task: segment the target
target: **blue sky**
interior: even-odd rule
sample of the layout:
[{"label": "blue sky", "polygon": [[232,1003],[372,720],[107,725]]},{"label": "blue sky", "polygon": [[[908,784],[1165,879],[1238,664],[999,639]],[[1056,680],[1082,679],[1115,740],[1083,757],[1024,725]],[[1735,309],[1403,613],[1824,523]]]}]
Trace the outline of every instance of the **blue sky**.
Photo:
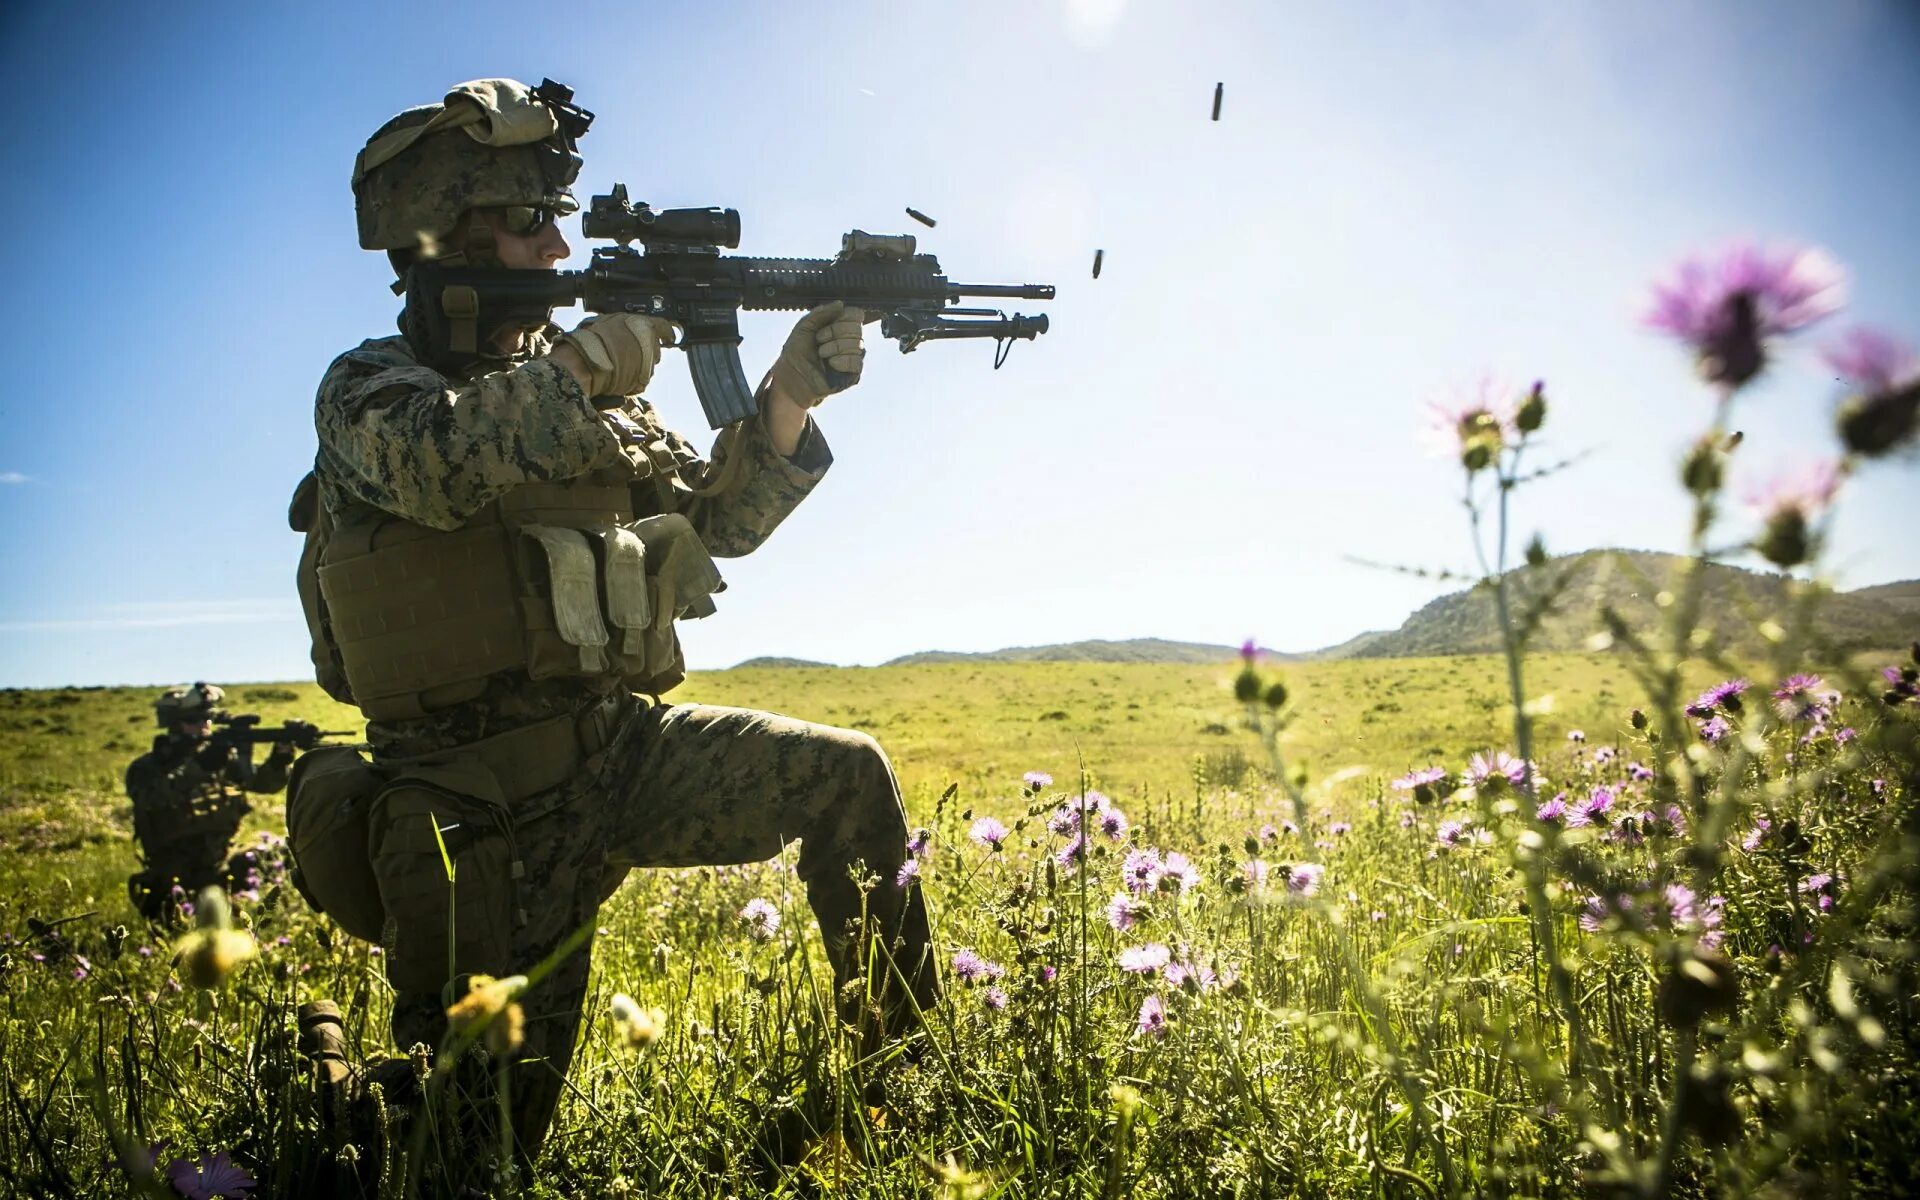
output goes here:
[{"label": "blue sky", "polygon": [[[690,661],[713,668],[765,653],[868,664],[908,651],[1141,635],[1305,649],[1398,623],[1438,587],[1352,564],[1347,557],[1458,568],[1470,562],[1453,472],[1419,436],[1426,400],[1484,368],[1548,380],[1554,448],[1592,457],[1525,496],[1521,520],[1555,548],[1679,546],[1686,521],[1671,464],[1707,410],[1680,351],[1633,326],[1648,281],[1679,254],[1744,233],[1823,244],[1854,271],[1852,315],[1919,339],[1920,11],[1905,3],[1475,4],[1077,3],[769,5],[39,5],[0,15],[0,69],[17,97],[1,136],[16,189],[4,317],[15,338],[0,415],[0,685],[306,678],[285,502],[312,457],[311,394],[332,356],[393,326],[384,258],[356,249],[348,171],[364,138],[391,114],[473,76],[559,77],[596,113],[580,195],[621,180],[655,204],[739,207],[746,254],[829,254],[846,228],[916,232],[957,279],[1056,282],[1052,333],[992,372],[986,346],[872,347],[866,382],[819,413],[838,460],[826,483],[764,549],[731,565],[719,615],[686,627]],[[1855,480],[1844,497],[1829,564],[1843,587],[1920,576],[1920,485],[1910,461]],[[1824,450],[1834,385],[1803,346],[1743,403],[1743,472]],[[704,429],[679,358],[650,392],[680,429]],[[757,376],[785,333],[781,319],[751,317],[742,357]],[[1215,81],[1227,84],[1221,122],[1207,120]],[[906,204],[940,220],[920,230]]]}]

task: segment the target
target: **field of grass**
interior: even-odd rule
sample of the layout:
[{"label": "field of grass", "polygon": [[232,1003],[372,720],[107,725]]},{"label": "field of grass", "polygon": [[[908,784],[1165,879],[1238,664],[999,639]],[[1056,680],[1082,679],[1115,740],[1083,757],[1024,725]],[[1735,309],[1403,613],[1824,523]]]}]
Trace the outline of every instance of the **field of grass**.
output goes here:
[{"label": "field of grass", "polygon": [[[1751,746],[1694,752],[1696,768],[1741,776],[1715,897],[1675,894],[1688,821],[1658,817],[1646,765],[1660,761],[1628,715],[1639,694],[1618,657],[1570,655],[1529,660],[1542,796],[1609,789],[1616,807],[1585,828],[1536,819],[1497,781],[1423,803],[1389,783],[1416,766],[1462,772],[1473,754],[1510,745],[1504,661],[1489,658],[1319,663],[1287,668],[1283,775],[1232,689],[1238,667],[1048,664],[749,670],[695,675],[673,699],[755,706],[873,732],[895,757],[913,819],[933,832],[924,867],[943,960],[970,951],[991,965],[975,983],[955,981],[916,1060],[887,1063],[879,1105],[826,1011],[820,943],[787,865],[636,873],[601,913],[591,1017],[557,1124],[533,1177],[493,1181],[527,1195],[1357,1196],[1673,1194],[1906,1195],[1914,1185],[1912,902],[1916,855],[1911,708],[1887,707],[1862,675],[1832,674],[1846,696],[1823,723],[1771,727],[1750,704]],[[235,904],[260,953],[213,992],[182,986],[169,931],[143,927],[123,897],[133,853],[119,774],[151,737],[148,690],[0,692],[0,867],[0,1185],[28,1196],[127,1194],[119,1156],[165,1141],[164,1161],[226,1151],[261,1181],[256,1195],[322,1194],[357,1152],[330,1129],[288,1060],[293,1005],[320,995],[340,1000],[363,1055],[382,1055],[387,1000],[378,960],[281,887]],[[352,730],[354,716],[308,686],[233,687],[230,707]],[[1127,829],[1076,860],[1054,825],[1084,780],[1126,816]],[[1530,865],[1551,855],[1549,927],[1575,1003],[1562,1003],[1530,911]],[[631,1049],[607,1009],[615,991],[665,1015],[657,1041]],[[1144,891],[1127,890],[1123,861],[1151,847],[1165,868]],[[757,897],[782,913],[772,938],[756,938],[737,914]],[[998,853],[968,838],[982,816],[1014,828]],[[262,798],[249,832],[284,833],[275,798]]]}]

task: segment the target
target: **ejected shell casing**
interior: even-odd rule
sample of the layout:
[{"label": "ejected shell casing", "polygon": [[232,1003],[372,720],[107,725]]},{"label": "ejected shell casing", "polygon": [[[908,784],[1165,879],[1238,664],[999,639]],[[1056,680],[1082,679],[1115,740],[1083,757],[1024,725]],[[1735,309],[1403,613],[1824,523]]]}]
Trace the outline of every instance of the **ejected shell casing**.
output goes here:
[{"label": "ejected shell casing", "polygon": [[1212,104],[1212,120],[1216,122],[1220,120],[1221,110],[1223,100],[1224,82],[1217,82]]},{"label": "ejected shell casing", "polygon": [[1096,249],[1096,253],[1092,265],[1092,278],[1097,279],[1100,275],[1102,267],[1104,253],[1104,249]]},{"label": "ejected shell casing", "polygon": [[905,211],[910,217],[928,227],[935,227],[937,223],[935,219],[908,205]]}]

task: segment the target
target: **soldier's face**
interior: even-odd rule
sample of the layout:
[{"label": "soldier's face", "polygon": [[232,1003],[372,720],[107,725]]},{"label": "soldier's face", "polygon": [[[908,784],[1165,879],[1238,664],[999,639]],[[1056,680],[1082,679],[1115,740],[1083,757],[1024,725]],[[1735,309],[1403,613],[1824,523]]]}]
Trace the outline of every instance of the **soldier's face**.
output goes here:
[{"label": "soldier's face", "polygon": [[174,728],[176,733],[181,736],[198,740],[202,740],[210,737],[212,729],[212,722],[209,717],[196,720],[187,720],[176,722]]},{"label": "soldier's face", "polygon": [[570,247],[559,229],[557,221],[549,220],[536,231],[529,234],[515,234],[506,229],[498,214],[481,209],[480,215],[493,233],[497,255],[502,265],[512,269],[550,269],[570,253]]}]

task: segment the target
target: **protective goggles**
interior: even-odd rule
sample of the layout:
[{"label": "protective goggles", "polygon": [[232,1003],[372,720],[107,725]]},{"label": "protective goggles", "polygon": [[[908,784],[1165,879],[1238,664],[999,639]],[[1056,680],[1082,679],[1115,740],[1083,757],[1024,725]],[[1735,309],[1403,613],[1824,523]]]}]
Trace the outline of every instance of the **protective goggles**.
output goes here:
[{"label": "protective goggles", "polygon": [[517,236],[535,236],[556,222],[558,215],[554,209],[543,206],[508,206],[498,209],[502,226],[507,232]]}]

